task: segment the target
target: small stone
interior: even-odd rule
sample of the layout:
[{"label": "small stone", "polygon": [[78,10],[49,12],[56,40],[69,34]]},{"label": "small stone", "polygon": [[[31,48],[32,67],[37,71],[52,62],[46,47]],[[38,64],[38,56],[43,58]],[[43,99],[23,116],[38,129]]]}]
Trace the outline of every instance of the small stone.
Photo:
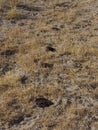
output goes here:
[{"label": "small stone", "polygon": [[20,80],[21,84],[26,84],[27,78],[28,80],[28,77],[24,75],[23,78],[22,76]]},{"label": "small stone", "polygon": [[47,99],[42,97],[43,98],[37,98],[36,101],[35,101],[37,106],[43,108],[48,107],[54,104],[53,103],[53,102]]},{"label": "small stone", "polygon": [[56,49],[50,46],[47,46],[46,49],[47,52],[52,51],[50,52],[55,52],[56,50]]}]

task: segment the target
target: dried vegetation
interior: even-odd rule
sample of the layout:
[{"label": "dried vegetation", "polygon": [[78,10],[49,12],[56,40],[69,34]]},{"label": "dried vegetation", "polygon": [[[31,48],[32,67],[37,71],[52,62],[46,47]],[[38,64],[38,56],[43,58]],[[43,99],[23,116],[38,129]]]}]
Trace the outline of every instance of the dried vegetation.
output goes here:
[{"label": "dried vegetation", "polygon": [[15,0],[0,0],[0,130],[18,130],[63,130],[98,130],[98,0],[55,0],[51,1],[47,0],[30,0],[26,1],[20,0],[21,1]]}]

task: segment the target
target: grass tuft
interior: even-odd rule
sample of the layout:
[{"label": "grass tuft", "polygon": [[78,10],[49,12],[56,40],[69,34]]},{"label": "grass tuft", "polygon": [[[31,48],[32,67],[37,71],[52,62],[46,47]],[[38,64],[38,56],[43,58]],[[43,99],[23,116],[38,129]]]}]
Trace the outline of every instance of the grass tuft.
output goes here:
[{"label": "grass tuft", "polygon": [[9,19],[20,19],[24,17],[24,15],[15,7],[13,8],[9,11],[7,13],[6,18]]}]

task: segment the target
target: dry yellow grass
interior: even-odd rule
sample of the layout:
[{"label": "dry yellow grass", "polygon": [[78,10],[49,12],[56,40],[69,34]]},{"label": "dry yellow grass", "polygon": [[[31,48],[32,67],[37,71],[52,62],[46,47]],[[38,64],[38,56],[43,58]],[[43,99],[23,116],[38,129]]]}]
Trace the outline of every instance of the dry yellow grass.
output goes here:
[{"label": "dry yellow grass", "polygon": [[[77,0],[73,1],[61,0],[63,1],[55,0],[50,2],[48,1],[28,1],[25,6],[21,1],[12,0],[10,5],[5,6],[5,4],[0,1],[2,13],[0,13],[0,19],[2,19],[2,26],[0,26],[0,90],[0,129],[13,130],[17,129],[22,130],[36,129],[45,130],[88,130],[92,129],[97,130],[98,128],[97,118],[98,100],[97,102],[98,96],[98,48],[97,17],[97,8],[98,2],[94,0],[83,1]],[[36,99],[42,97],[43,97],[53,102],[53,106],[42,108],[37,105]],[[22,16],[26,15],[25,20]],[[5,18],[7,13],[7,19]],[[8,8],[12,6],[13,8]],[[16,5],[20,4],[20,6]]]},{"label": "dry yellow grass", "polygon": [[20,0],[9,0],[10,6],[13,7],[18,6],[16,5],[20,3]]},{"label": "dry yellow grass", "polygon": [[6,17],[6,18],[10,20],[11,19],[19,19],[24,18],[24,15],[15,7],[13,8],[9,11],[7,12]]}]

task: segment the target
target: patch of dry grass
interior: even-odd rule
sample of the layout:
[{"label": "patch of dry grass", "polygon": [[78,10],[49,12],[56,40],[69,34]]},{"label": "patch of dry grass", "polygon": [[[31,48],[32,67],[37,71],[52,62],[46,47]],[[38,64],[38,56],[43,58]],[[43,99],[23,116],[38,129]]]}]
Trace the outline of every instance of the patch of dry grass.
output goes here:
[{"label": "patch of dry grass", "polygon": [[11,19],[19,19],[24,18],[24,15],[15,7],[13,8],[9,11],[7,13],[6,18],[10,20]]},{"label": "patch of dry grass", "polygon": [[[24,118],[30,117],[35,118],[35,122],[32,127],[35,128],[39,126],[44,130],[50,129],[61,130],[75,129],[82,130],[90,129],[88,128],[93,126],[97,130],[97,117],[96,119],[98,104],[97,106],[98,70],[98,50],[97,23],[97,17],[94,15],[96,11],[94,11],[95,8],[95,3],[92,1],[94,8],[92,6],[92,9],[88,6],[91,2],[80,1],[76,0],[72,2],[55,0],[53,2],[45,1],[28,1],[28,5],[32,8],[31,5],[35,5],[35,10],[29,10],[21,3],[19,9],[17,5],[19,1],[10,1],[12,2],[10,6],[14,7],[9,9],[6,5],[6,11],[1,13],[6,13],[6,20],[2,18],[2,27],[0,26],[2,36],[7,36],[2,40],[0,36],[0,104],[0,126],[6,126],[7,124],[11,127],[15,126],[20,126],[20,122],[24,122]],[[44,97],[54,102],[53,106],[43,109],[38,107],[35,102],[37,97]],[[90,12],[90,13],[85,10],[81,12],[85,3]],[[4,10],[4,2],[1,0],[0,3],[1,6]],[[28,15],[28,19],[23,19],[24,14]],[[54,48],[55,51],[47,49],[47,47]],[[27,126],[28,122],[25,122],[24,127]],[[94,14],[93,13],[93,21],[92,18],[92,10]],[[23,14],[21,14],[21,10],[23,10]],[[41,5],[41,9],[39,8]]]}]

